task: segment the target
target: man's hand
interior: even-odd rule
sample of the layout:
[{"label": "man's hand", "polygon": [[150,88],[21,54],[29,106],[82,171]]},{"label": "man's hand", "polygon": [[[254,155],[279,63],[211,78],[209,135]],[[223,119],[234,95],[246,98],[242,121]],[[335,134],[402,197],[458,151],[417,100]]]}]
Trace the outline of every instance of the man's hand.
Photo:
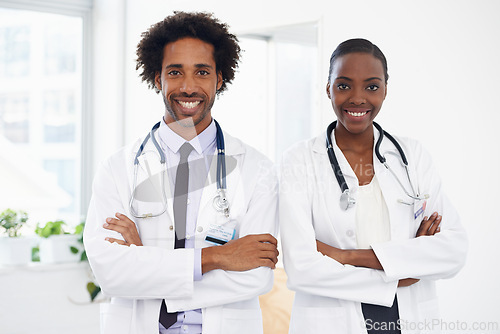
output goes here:
[{"label": "man's hand", "polygon": [[232,271],[244,271],[253,269],[259,267],[268,267],[274,270],[278,259],[277,240],[271,234],[260,234],[256,235],[248,235],[238,239],[232,240],[224,245],[205,248],[202,249],[202,272],[205,273],[212,270],[217,269]]},{"label": "man's hand", "polygon": [[126,216],[120,213],[116,213],[116,218],[107,218],[106,223],[102,226],[106,229],[115,231],[121,234],[125,240],[125,241],[119,239],[111,238],[106,238],[106,240],[112,243],[116,242],[121,245],[129,246],[133,244],[137,246],[143,246],[142,242],[139,236],[135,223]]},{"label": "man's hand", "polygon": [[399,280],[398,285],[398,287],[407,287],[412,285],[418,282],[419,280],[420,279],[409,278],[405,278],[407,279],[403,279]]},{"label": "man's hand", "polygon": [[416,233],[416,237],[425,236],[431,236],[435,234],[440,232],[440,225],[442,218],[443,217],[436,212],[435,212],[428,218],[429,217],[424,217]]}]

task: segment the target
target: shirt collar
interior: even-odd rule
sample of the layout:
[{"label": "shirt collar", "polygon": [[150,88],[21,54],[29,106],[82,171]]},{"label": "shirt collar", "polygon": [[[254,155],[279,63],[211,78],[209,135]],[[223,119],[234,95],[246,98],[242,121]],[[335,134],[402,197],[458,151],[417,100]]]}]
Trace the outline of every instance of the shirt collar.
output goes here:
[{"label": "shirt collar", "polygon": [[[168,147],[172,152],[177,153],[180,148],[186,141],[186,140],[173,131],[162,119],[160,126],[158,130],[158,133],[162,147],[164,150]],[[211,146],[215,142],[216,138],[216,127],[213,118],[208,127],[190,141],[188,141],[193,147],[196,152],[200,155]]]}]

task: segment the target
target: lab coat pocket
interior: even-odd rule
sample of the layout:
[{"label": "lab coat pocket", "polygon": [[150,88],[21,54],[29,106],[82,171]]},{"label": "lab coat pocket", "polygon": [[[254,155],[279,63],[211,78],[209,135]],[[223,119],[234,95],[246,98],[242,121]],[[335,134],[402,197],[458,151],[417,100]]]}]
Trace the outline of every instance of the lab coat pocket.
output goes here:
[{"label": "lab coat pocket", "polygon": [[243,334],[247,333],[250,334],[263,333],[263,325],[261,309],[241,309],[223,308],[223,317],[221,334]]},{"label": "lab coat pocket", "polygon": [[318,333],[348,333],[346,309],[340,307],[294,307],[292,311],[290,323],[290,329],[289,334]]},{"label": "lab coat pocket", "polygon": [[419,333],[423,334],[440,333],[440,314],[438,304],[438,298],[431,298],[433,299],[426,300],[418,303],[419,321],[420,324],[433,324],[430,326],[425,326],[421,325],[422,328],[425,328]]},{"label": "lab coat pocket", "polygon": [[101,334],[126,334],[130,333],[132,314],[132,305],[118,304],[104,303],[100,305],[101,329]]}]

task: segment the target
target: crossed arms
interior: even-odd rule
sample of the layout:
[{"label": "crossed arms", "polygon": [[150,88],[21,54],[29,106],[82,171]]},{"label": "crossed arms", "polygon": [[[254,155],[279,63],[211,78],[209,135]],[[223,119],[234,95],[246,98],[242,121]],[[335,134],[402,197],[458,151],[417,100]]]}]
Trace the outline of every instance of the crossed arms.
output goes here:
[{"label": "crossed arms", "polygon": [[[202,249],[202,274],[217,269],[232,271],[244,271],[260,267],[266,267],[274,269],[278,260],[277,239],[270,234],[257,234],[253,235],[248,235],[238,239],[232,240],[225,245],[208,247]],[[117,213],[115,218],[107,218],[106,223],[102,226],[106,229],[115,231],[119,233],[123,236],[124,240],[113,238],[105,238],[111,243],[115,242],[121,245],[128,246],[133,244],[137,246],[143,246],[138,232],[135,223],[123,214]]]}]

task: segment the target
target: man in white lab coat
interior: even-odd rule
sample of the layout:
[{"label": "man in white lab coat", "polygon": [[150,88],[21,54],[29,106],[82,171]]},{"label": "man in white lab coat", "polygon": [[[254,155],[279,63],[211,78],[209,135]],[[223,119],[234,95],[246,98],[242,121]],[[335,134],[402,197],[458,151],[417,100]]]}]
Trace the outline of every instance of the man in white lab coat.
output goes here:
[{"label": "man in white lab coat", "polygon": [[[216,95],[224,90],[234,77],[240,51],[236,37],[227,31],[227,27],[209,14],[177,12],[145,31],[137,49],[137,68],[142,70],[141,78],[162,95],[165,105],[165,117],[150,131],[150,136],[120,150],[103,163],[95,176],[84,236],[85,247],[93,271],[104,294],[111,297],[111,302],[101,308],[101,333],[190,333],[218,334],[223,333],[262,333],[262,319],[258,297],[272,289],[273,273],[278,256],[277,242],[273,235],[277,234],[277,179],[269,159],[221,130],[210,114]],[[221,210],[216,204],[221,178],[213,175],[219,162],[215,152],[221,153],[221,137],[225,144],[226,177],[228,210]],[[179,196],[178,190],[185,181],[189,189]],[[184,198],[184,209],[179,211],[179,198]],[[188,165],[184,182],[180,170]]]}]

